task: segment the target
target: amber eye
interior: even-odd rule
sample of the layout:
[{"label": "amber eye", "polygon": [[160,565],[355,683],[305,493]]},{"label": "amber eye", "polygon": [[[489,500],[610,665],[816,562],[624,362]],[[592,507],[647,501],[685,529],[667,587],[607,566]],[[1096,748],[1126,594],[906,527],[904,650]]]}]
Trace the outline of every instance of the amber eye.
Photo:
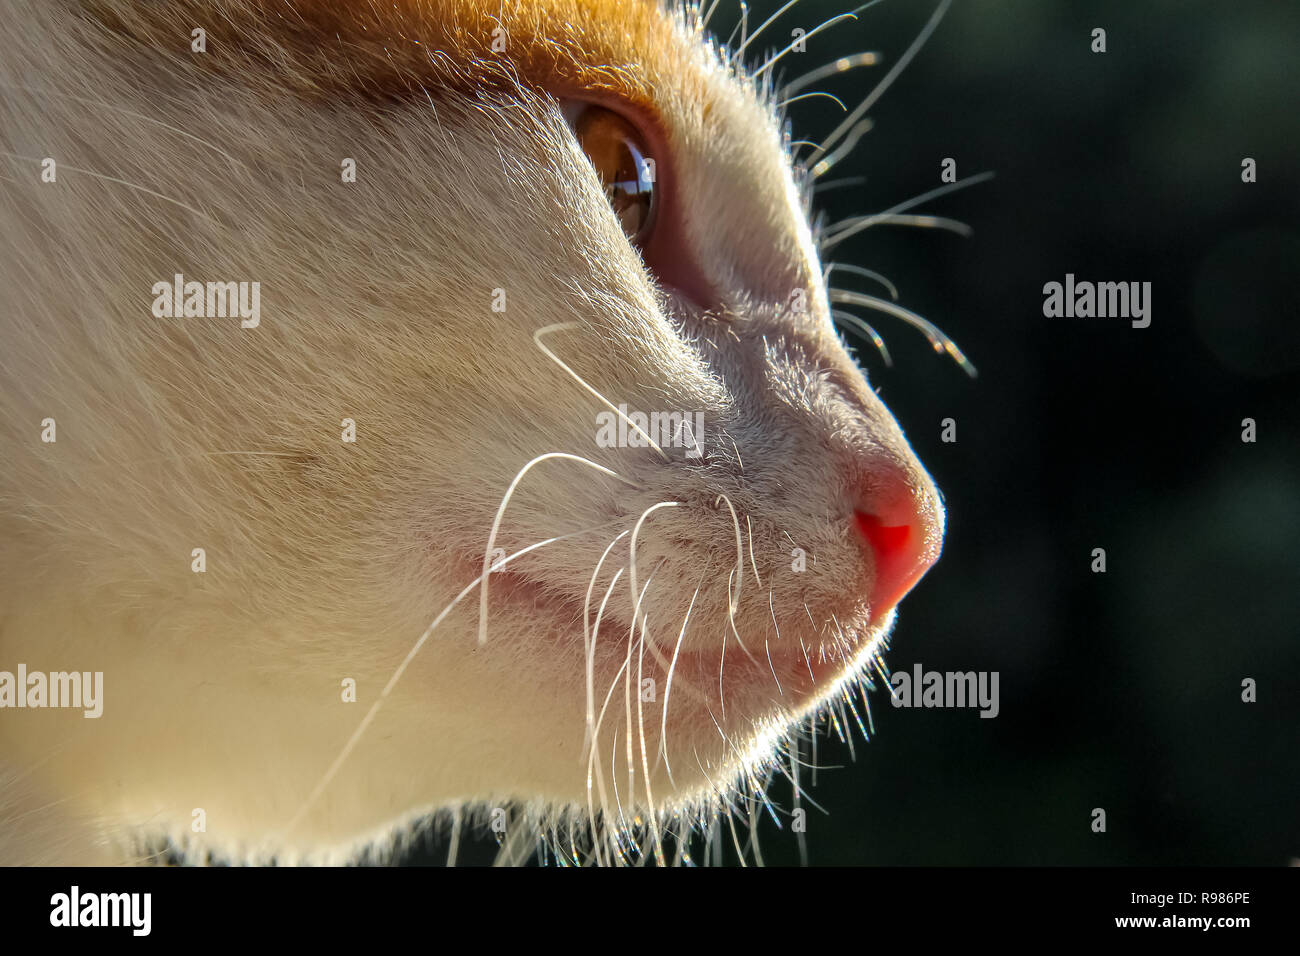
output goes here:
[{"label": "amber eye", "polygon": [[655,208],[655,162],[648,154],[642,138],[633,126],[616,113],[597,105],[583,104],[570,121],[580,145],[590,160],[604,187],[606,196],[625,233],[634,244],[644,243],[652,225]]}]

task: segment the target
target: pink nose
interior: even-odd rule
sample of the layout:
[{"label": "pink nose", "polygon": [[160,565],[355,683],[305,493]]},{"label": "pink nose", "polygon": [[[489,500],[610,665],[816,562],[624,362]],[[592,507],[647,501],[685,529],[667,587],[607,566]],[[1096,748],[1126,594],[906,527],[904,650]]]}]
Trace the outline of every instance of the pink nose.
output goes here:
[{"label": "pink nose", "polygon": [[897,494],[884,496],[883,500],[870,502],[854,512],[855,525],[871,549],[874,566],[874,579],[869,600],[871,618],[874,623],[896,606],[937,560],[942,542],[942,508],[930,495],[919,499],[901,482]]}]

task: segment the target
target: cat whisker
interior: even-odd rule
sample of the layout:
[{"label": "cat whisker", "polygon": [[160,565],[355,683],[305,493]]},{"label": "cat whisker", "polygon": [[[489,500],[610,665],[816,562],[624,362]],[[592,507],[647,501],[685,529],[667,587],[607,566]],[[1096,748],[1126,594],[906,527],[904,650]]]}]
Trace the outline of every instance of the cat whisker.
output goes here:
[{"label": "cat whisker", "polygon": [[855,217],[832,224],[818,242],[819,251],[823,254],[849,237],[930,200],[992,179],[995,174],[990,170],[955,182],[946,184],[913,197],[879,213]]},{"label": "cat whisker", "polygon": [[840,98],[828,92],[822,91],[814,91],[797,95],[783,99],[774,104],[776,109],[781,110],[796,102],[806,99],[818,97],[823,97],[831,99],[841,107],[842,111],[847,112],[847,107]]},{"label": "cat whisker", "polygon": [[838,58],[832,62],[804,73],[779,89],[778,95],[787,97],[824,79],[861,67],[875,65],[879,60],[879,53],[865,51],[852,55]]},{"label": "cat whisker", "polygon": [[639,600],[637,596],[636,547],[640,529],[650,515],[655,511],[663,508],[678,507],[682,503],[673,501],[664,501],[655,504],[645,510],[638,519],[633,529],[630,541],[629,578],[629,584],[633,599],[637,601],[637,608],[639,611]]},{"label": "cat whisker", "polygon": [[832,309],[832,317],[843,322],[846,322],[871,339],[881,355],[886,367],[893,367],[892,358],[882,336],[869,324],[857,316],[844,310]]},{"label": "cat whisker", "polygon": [[[588,789],[589,793],[594,765],[597,784],[602,800],[602,811],[607,822],[610,816],[604,788],[604,775],[598,758],[599,733],[620,678],[624,679],[626,720],[629,734],[627,745],[627,758],[629,770],[629,785],[632,781],[632,747],[630,737],[631,728],[629,691],[631,643],[636,618],[634,614],[628,637],[628,647],[624,661],[614,675],[606,694],[592,732],[588,769]],[[631,830],[624,814],[618,790],[617,775],[614,770],[617,764],[617,746],[618,732],[616,728],[614,735],[611,756],[611,780],[621,828],[619,832]],[[597,616],[596,624],[598,628],[607,601],[622,570],[611,583]],[[642,590],[642,596],[651,581],[647,580]],[[638,612],[640,604],[638,599],[637,606]],[[596,637],[593,633],[593,646]]]},{"label": "cat whisker", "polygon": [[[799,766],[799,738],[797,733],[792,732],[787,743],[787,753],[789,765],[789,777],[792,788],[792,809],[794,814],[799,814],[802,809],[802,802],[803,792],[799,782],[798,770]],[[806,834],[806,827],[795,828],[796,839],[801,865],[806,867],[808,863],[808,856]]]},{"label": "cat whisker", "polygon": [[760,588],[762,587],[762,581],[757,566],[754,553],[752,530],[752,524],[748,515],[746,519],[751,568],[757,583]]},{"label": "cat whisker", "polygon": [[824,282],[828,281],[831,272],[836,269],[847,271],[873,280],[885,286],[892,300],[897,301],[899,297],[898,289],[887,277],[875,271],[851,264],[833,262],[827,265],[824,274]]},{"label": "cat whisker", "polygon": [[[220,225],[217,221],[200,210],[185,203],[148,188],[123,179],[106,175],[82,168],[65,164],[59,164],[58,171],[69,171],[89,176],[102,181],[118,184],[177,206],[190,212],[214,225]],[[0,155],[41,165],[43,160],[36,157],[30,157],[6,151],[0,149]]]},{"label": "cat whisker", "polygon": [[712,0],[712,1],[704,14],[700,23],[701,29],[706,29],[710,20],[718,5],[721,0]]},{"label": "cat whisker", "polygon": [[[846,662],[849,658],[851,645],[849,640],[836,616],[832,615],[836,625],[840,650]],[[840,690],[842,700],[840,704],[842,718],[847,726],[847,718],[843,710],[845,703],[852,709],[852,705],[847,686]],[[855,746],[851,732],[847,737],[847,742],[852,760],[856,760]],[[853,717],[857,718],[856,710]]]},{"label": "cat whisker", "polygon": [[581,456],[563,452],[550,452],[535,457],[522,467],[511,482],[497,510],[485,549],[481,575],[480,612],[478,642],[480,646],[486,643],[487,633],[488,578],[491,567],[491,558],[497,536],[505,510],[518,485],[532,468],[543,461],[558,459],[577,461],[605,475],[630,484],[614,471]]},{"label": "cat whisker", "polygon": [[867,182],[866,177],[862,176],[852,176],[823,182],[817,182],[813,187],[813,192],[818,194],[835,189],[851,185],[859,185]]},{"label": "cat whisker", "polygon": [[[723,718],[725,719],[725,696],[723,690],[723,684],[725,665],[725,656],[727,645],[727,635],[724,631],[719,658],[718,679],[719,703]],[[729,573],[728,584],[728,609],[729,619],[733,619],[734,609],[730,599],[732,583],[735,573],[734,569]],[[734,631],[734,624],[732,630]]]},{"label": "cat whisker", "polygon": [[742,45],[744,41],[744,32],[747,28],[748,16],[748,6],[743,0],[739,4],[739,8],[741,15],[740,19],[723,45],[725,49],[730,47],[738,31],[741,32]]},{"label": "cat whisker", "polygon": [[747,811],[749,831],[749,839],[747,843],[747,851],[753,856],[755,864],[760,867],[765,866],[759,843],[759,832],[757,816],[757,810],[758,802],[755,796],[756,793],[761,793],[757,779],[751,776],[750,781],[751,789],[747,799]]},{"label": "cat whisker", "polygon": [[[870,118],[864,118],[854,125],[846,135],[843,142],[833,151],[827,154],[811,168],[808,174],[813,180],[818,179],[852,152],[863,135],[869,132],[874,126],[874,121]],[[822,150],[822,146],[817,146],[818,150]]]},{"label": "cat whisker", "polygon": [[745,857],[745,853],[741,846],[739,838],[736,830],[734,817],[735,813],[734,808],[728,803],[726,807],[725,817],[728,824],[739,863],[742,868],[748,867]]},{"label": "cat whisker", "polygon": [[940,4],[912,43],[881,80],[840,124],[832,132],[821,149],[810,156],[803,164],[807,168],[821,159],[823,155],[835,146],[844,135],[854,127],[892,84],[924,45],[946,13],[951,4],[951,0],[941,0]]},{"label": "cat whisker", "polygon": [[809,715],[809,736],[811,747],[810,771],[811,775],[811,784],[814,788],[817,784],[818,762],[818,758],[817,754],[818,746],[817,725],[818,715],[820,708]]},{"label": "cat whisker", "polygon": [[611,782],[619,825],[614,835],[615,865],[624,866],[628,865],[624,843],[624,836],[632,831],[624,813],[620,795],[618,789],[617,773],[612,772],[617,763],[618,733],[616,728],[611,747]]},{"label": "cat whisker", "polygon": [[[737,517],[733,507],[725,495],[719,495],[718,500],[726,500],[731,514],[736,535],[736,563],[728,578],[728,618],[731,632],[741,649],[751,661],[757,664],[757,660],[749,650],[740,636],[735,623],[735,612],[738,607],[743,582],[744,572],[743,546]],[[723,654],[725,654],[726,639],[724,634]],[[721,687],[721,661],[719,678]],[[724,716],[725,718],[725,703],[723,703]]]},{"label": "cat whisker", "polygon": [[889,314],[901,319],[921,331],[936,351],[948,353],[971,378],[976,377],[977,371],[954,341],[935,325],[914,312],[892,302],[872,296],[841,290],[830,293],[830,298],[833,303],[842,303],[871,309]]},{"label": "cat whisker", "polygon": [[[907,215],[903,214],[895,214],[864,217],[872,221],[861,224],[863,229],[878,225],[885,225],[939,229],[952,232],[967,238],[974,232],[970,225],[959,220],[926,214]],[[837,236],[828,236],[827,241],[833,243],[840,241]]]},{"label": "cat whisker", "polygon": [[[870,736],[858,710],[856,700],[853,692],[858,686],[857,680],[844,682],[842,693],[844,706],[848,715],[852,717],[854,723],[857,727],[863,740],[869,740]],[[852,744],[850,748],[852,756],[853,748]]]},{"label": "cat whisker", "polygon": [[725,502],[732,518],[735,534],[736,562],[735,570],[737,577],[735,593],[733,597],[729,586],[728,594],[730,610],[734,610],[739,601],[743,579],[743,552],[742,541],[737,514],[728,496],[720,493],[714,501],[715,508],[720,501]]},{"label": "cat whisker", "polygon": [[637,716],[641,763],[644,780],[647,803],[646,816],[649,822],[649,830],[656,861],[662,868],[665,864],[661,835],[658,826],[658,816],[652,790],[652,784],[645,738],[643,676],[643,667],[648,621],[648,614],[642,618],[640,646],[638,652],[637,677]]},{"label": "cat whisker", "polygon": [[871,0],[852,11],[834,16],[830,18],[796,39],[769,58],[755,71],[750,76],[751,80],[756,80],[773,68],[782,58],[812,37],[838,23],[848,19],[858,19],[856,14],[881,0]]},{"label": "cat whisker", "polygon": [[[587,741],[590,742],[594,719],[594,664],[595,632],[590,623],[589,618],[591,599],[601,567],[611,551],[629,531],[626,529],[611,541],[602,554],[593,571],[585,597],[583,618],[584,626],[584,639],[586,658],[586,725]],[[597,626],[600,622],[598,613]],[[604,609],[603,601],[600,611]],[[609,596],[607,591],[605,602]]]},{"label": "cat whisker", "polygon": [[665,684],[664,698],[661,711],[660,749],[670,783],[675,787],[667,750],[667,720],[670,697],[678,658],[695,601],[702,586],[703,579],[709,567],[709,562],[706,563],[683,620],[668,669]]},{"label": "cat whisker", "polygon": [[[807,667],[810,678],[815,684],[816,679],[814,674],[808,654],[807,648],[804,643],[801,637],[799,642]],[[804,603],[805,610],[814,629],[816,632],[816,624],[811,615],[806,603]]]},{"label": "cat whisker", "polygon": [[579,323],[568,322],[549,325],[537,330],[534,334],[533,339],[538,348],[583,387],[623,420],[631,428],[650,444],[666,462],[670,461],[669,457],[651,437],[625,413],[585,380],[541,341],[542,336],[551,332],[579,327]]},{"label": "cat whisker", "polygon": [[800,0],[787,0],[787,2],[782,6],[765,21],[746,39],[739,46],[732,55],[733,62],[738,63],[742,61],[745,50],[755,40],[776,20],[789,9],[797,4]]},{"label": "cat whisker", "polygon": [[[627,640],[624,672],[624,694],[626,738],[626,751],[628,778],[628,797],[632,801],[635,787],[635,774],[634,751],[632,736],[631,682],[632,678],[631,656],[638,620],[643,631],[647,623],[641,614],[641,603],[654,575],[653,571],[638,595],[634,594],[635,603]],[[638,682],[637,692],[638,704],[640,700],[640,686]]]},{"label": "cat whisker", "polygon": [[[765,647],[767,651],[767,659],[779,693],[783,698],[784,694],[780,682],[773,665],[770,654],[770,647],[765,640]],[[769,590],[769,606],[774,627],[776,631],[778,642],[780,639],[780,630],[775,615],[773,599],[773,592],[771,588]]]},{"label": "cat whisker", "polygon": [[[600,801],[602,813],[607,826],[610,812],[608,796],[605,786],[603,768],[600,763],[598,740],[600,721],[596,720],[588,729],[587,799],[593,839],[599,853],[603,843],[599,838],[596,828],[596,816],[591,804],[592,794],[593,770]],[[607,604],[619,579],[627,568],[620,568],[611,581],[598,610],[591,636],[591,653],[594,658],[598,630]],[[612,685],[600,712],[602,719],[612,693]],[[592,685],[592,666],[588,667],[588,684]]]},{"label": "cat whisker", "polygon": [[743,459],[739,451],[738,446],[732,436],[730,434],[726,435],[733,445],[733,449],[735,453],[738,467],[741,474],[744,475],[744,466]]}]

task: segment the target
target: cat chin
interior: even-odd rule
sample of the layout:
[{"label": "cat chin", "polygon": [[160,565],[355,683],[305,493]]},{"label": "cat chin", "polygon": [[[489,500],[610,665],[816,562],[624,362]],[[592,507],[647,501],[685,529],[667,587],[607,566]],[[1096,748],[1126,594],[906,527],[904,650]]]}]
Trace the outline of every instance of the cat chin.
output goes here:
[{"label": "cat chin", "polygon": [[[57,791],[78,794],[78,800],[51,801],[32,777],[0,768],[0,853],[10,863],[154,863],[162,851],[182,862],[317,864],[391,861],[429,828],[448,832],[458,818],[463,828],[499,824],[527,826],[533,834],[589,828],[592,819],[653,818],[665,829],[707,820],[738,795],[747,795],[789,758],[787,742],[805,731],[813,714],[848,691],[876,665],[894,616],[860,638],[851,660],[790,653],[750,647],[754,660],[731,641],[724,651],[679,655],[666,724],[659,706],[669,701],[644,702],[613,679],[626,660],[626,645],[613,645],[600,679],[615,690],[600,735],[600,771],[583,760],[582,670],[538,647],[538,617],[498,608],[496,635],[502,655],[487,655],[476,649],[473,613],[464,615],[395,688],[388,708],[309,814],[295,827],[291,821],[358,721],[362,710],[306,710],[282,700],[278,717],[269,713],[267,700],[229,701],[211,725],[191,727],[177,708],[154,741],[129,732],[129,741],[105,756],[123,785],[111,794],[91,789],[103,771],[75,760],[63,767]],[[473,700],[492,695],[511,704],[494,729],[479,716],[461,725],[453,715],[429,713],[427,680],[457,666],[457,656],[486,663],[511,659],[508,670],[479,669],[466,676]],[[314,743],[308,754],[288,763],[282,755],[296,752],[295,738],[278,736],[276,724],[319,721],[328,714],[333,722],[302,739]],[[129,666],[107,667],[108,708],[102,721],[121,720],[123,695],[140,696],[118,682]],[[201,760],[187,747],[150,762],[139,759],[166,742],[166,729],[206,742]],[[329,663],[297,677],[306,686],[333,676],[338,667]],[[437,769],[451,767],[464,786],[449,792]],[[361,683],[371,699],[387,674],[376,672]],[[214,767],[234,747],[244,764]],[[628,726],[633,740],[631,784],[628,775]],[[448,705],[446,683],[435,693],[443,707]],[[667,727],[667,746],[660,761],[661,730]]]},{"label": "cat chin", "polygon": [[[392,863],[416,847],[426,847],[431,834],[447,847],[451,864],[461,837],[493,835],[501,845],[498,863],[525,864],[536,852],[542,859],[584,864],[615,862],[629,845],[645,846],[647,839],[657,841],[663,862],[680,862],[679,849],[687,837],[705,834],[719,818],[764,789],[768,780],[787,766],[810,721],[832,700],[852,691],[878,661],[887,639],[883,630],[862,644],[856,657],[799,708],[749,719],[749,734],[736,736],[705,768],[696,751],[694,766],[683,756],[679,782],[656,772],[654,803],[641,799],[636,780],[615,803],[601,810],[592,786],[589,799],[536,796],[536,783],[524,779],[494,795],[429,803],[374,826],[343,834],[334,829],[244,838],[235,835],[196,834],[182,823],[172,826],[125,826],[111,832],[94,832],[92,843],[98,848],[92,859],[85,856],[87,832],[80,843],[67,842],[71,861],[84,864],[285,865],[325,866]],[[606,786],[617,792],[618,783],[611,775]]]}]

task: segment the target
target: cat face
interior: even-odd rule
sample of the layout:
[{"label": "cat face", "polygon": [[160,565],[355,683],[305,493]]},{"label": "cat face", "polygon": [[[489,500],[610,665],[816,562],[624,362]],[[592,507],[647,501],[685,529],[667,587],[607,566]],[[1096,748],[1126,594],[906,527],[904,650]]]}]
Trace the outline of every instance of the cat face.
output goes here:
[{"label": "cat face", "polygon": [[[944,515],[932,482],[837,337],[802,192],[769,102],[723,63],[692,23],[651,3],[469,3],[299,4],[297,21],[269,5],[228,1],[170,14],[111,0],[78,21],[61,5],[30,8],[0,27],[6,121],[18,153],[59,159],[58,183],[41,186],[37,169],[2,195],[6,338],[15,356],[3,412],[18,461],[5,480],[5,657],[105,673],[104,716],[92,722],[25,714],[3,746],[28,761],[59,748],[39,773],[109,822],[234,855],[336,860],[432,808],[512,802],[621,820],[700,807],[763,778],[785,733],[869,667],[893,622],[895,605],[938,556]],[[258,322],[157,308],[162,286],[181,304],[189,282],[258,283]],[[30,423],[57,418],[58,442],[38,444]],[[67,83],[95,49],[93,86]],[[206,52],[191,50],[193,27],[206,27]],[[196,836],[189,823],[200,806],[208,828]]]}]

